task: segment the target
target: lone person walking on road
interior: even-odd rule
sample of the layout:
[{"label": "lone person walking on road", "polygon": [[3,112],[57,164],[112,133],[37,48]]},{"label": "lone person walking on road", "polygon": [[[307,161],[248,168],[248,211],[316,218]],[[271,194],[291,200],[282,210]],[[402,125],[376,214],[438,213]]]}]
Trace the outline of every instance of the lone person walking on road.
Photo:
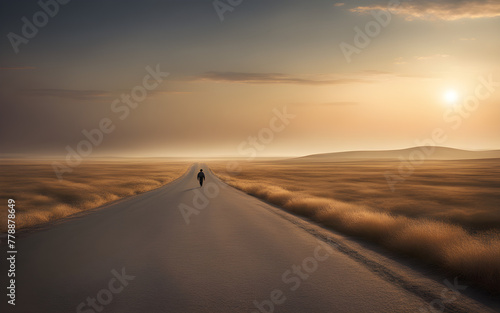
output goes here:
[{"label": "lone person walking on road", "polygon": [[200,171],[197,176],[198,181],[199,179],[200,187],[204,184],[203,183],[204,179],[205,181],[205,174],[203,173],[203,169],[200,169]]}]

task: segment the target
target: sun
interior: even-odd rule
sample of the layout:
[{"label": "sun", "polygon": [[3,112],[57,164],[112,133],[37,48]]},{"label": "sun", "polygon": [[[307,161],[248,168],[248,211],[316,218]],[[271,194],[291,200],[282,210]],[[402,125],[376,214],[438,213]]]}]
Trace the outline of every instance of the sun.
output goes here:
[{"label": "sun", "polygon": [[450,89],[446,91],[445,92],[443,96],[444,100],[449,104],[455,104],[459,97],[459,96],[456,90]]}]

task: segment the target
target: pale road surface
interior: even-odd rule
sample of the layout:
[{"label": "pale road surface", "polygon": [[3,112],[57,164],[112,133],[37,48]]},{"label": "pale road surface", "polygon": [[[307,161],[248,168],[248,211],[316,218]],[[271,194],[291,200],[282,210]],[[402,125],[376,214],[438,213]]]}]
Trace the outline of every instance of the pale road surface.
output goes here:
[{"label": "pale road surface", "polygon": [[[148,313],[161,312],[214,312],[291,312],[310,313],[333,312],[428,312],[430,296],[426,299],[379,275],[359,261],[355,260],[333,242],[328,243],[275,212],[277,209],[220,182],[205,165],[195,164],[179,179],[160,188],[39,229],[22,234],[17,240],[16,281],[16,306],[7,305],[6,282],[5,238],[2,238],[1,284],[3,292],[0,312],[120,312]],[[446,305],[447,311],[463,312],[484,311],[471,300],[472,306],[460,310],[460,300]],[[195,177],[200,166],[204,168],[208,179],[201,190]],[[179,207],[183,208],[185,214],[191,213],[188,225]],[[206,193],[207,198],[199,197],[200,193]],[[193,200],[199,201],[195,207]]]}]

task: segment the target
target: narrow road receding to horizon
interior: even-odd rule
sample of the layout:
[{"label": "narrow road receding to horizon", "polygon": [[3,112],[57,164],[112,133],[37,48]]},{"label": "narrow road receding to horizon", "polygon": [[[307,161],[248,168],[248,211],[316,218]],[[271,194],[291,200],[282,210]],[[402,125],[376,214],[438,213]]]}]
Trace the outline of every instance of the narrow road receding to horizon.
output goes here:
[{"label": "narrow road receding to horizon", "polygon": [[[427,309],[428,304],[414,294],[381,278],[331,245],[320,240],[302,228],[272,212],[268,204],[226,185],[211,173],[206,165],[194,164],[183,176],[161,188],[107,205],[86,214],[80,214],[36,231],[26,232],[17,239],[16,274],[16,307],[9,306],[5,312],[118,312],[122,313],[189,312],[235,313],[240,312],[295,312],[299,313],[344,312],[419,312]],[[201,189],[195,176],[202,165],[208,178]],[[4,259],[1,268],[2,274],[0,280],[5,291],[7,267]],[[6,308],[7,298],[4,294],[1,307]]]}]

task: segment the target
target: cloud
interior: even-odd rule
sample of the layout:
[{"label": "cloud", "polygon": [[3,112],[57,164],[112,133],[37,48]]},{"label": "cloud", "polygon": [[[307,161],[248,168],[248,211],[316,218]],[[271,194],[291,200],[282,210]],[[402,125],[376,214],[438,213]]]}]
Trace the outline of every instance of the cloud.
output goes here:
[{"label": "cloud", "polygon": [[317,76],[313,78],[299,77],[281,73],[256,73],[234,72],[217,72],[213,71],[211,72],[207,72],[198,77],[194,80],[238,83],[257,84],[287,84],[310,85],[333,85],[338,84],[361,83],[366,83],[366,80],[355,78],[327,78],[323,76]]},{"label": "cloud", "polygon": [[334,6],[337,7],[343,6],[346,4],[344,3],[335,3]]},{"label": "cloud", "polygon": [[406,59],[402,57],[397,57],[399,58],[394,59],[393,64],[398,65],[402,65],[410,63],[414,63],[414,61],[424,61],[436,59],[443,59],[451,57],[451,55],[445,54],[432,54],[434,55],[419,56],[415,56],[410,60]]},{"label": "cloud", "polygon": [[426,60],[440,58],[438,59],[444,58],[448,58],[451,56],[447,54],[433,54],[435,55],[423,56],[416,56],[415,59],[420,61],[422,60]]},{"label": "cloud", "polygon": [[0,70],[29,70],[36,69],[36,67],[28,66],[19,66],[17,67],[0,67]]},{"label": "cloud", "polygon": [[417,19],[426,20],[444,20],[449,21],[465,19],[490,18],[500,16],[500,1],[496,0],[416,0],[412,1],[401,1],[401,5],[389,8],[385,5],[380,5],[360,6],[350,9],[351,12],[360,13],[369,13],[374,10],[389,10],[393,14],[405,16],[407,20],[413,20]]},{"label": "cloud", "polygon": [[332,101],[330,102],[317,102],[313,103],[309,102],[300,102],[290,103],[287,105],[291,106],[295,106],[302,107],[306,106],[309,107],[313,106],[317,107],[328,106],[353,106],[360,105],[360,102],[348,101]]},{"label": "cloud", "polygon": [[148,94],[153,95],[171,95],[175,94],[176,95],[185,94],[189,94],[192,92],[188,91],[176,91],[158,90],[151,90],[153,91],[148,91]]},{"label": "cloud", "polygon": [[326,106],[346,106],[359,105],[359,102],[340,101],[339,101],[335,102],[331,102],[321,104],[323,105]]},{"label": "cloud", "polygon": [[[97,100],[110,101],[118,97],[122,94],[129,94],[130,90],[107,91],[105,90],[82,90],[60,89],[26,89],[22,90],[22,94],[27,96],[38,97],[52,97],[76,100],[83,101],[95,101]],[[162,95],[171,94],[184,94],[191,93],[186,91],[154,90],[148,91],[148,96]]]},{"label": "cloud", "polygon": [[374,70],[365,70],[361,72],[362,75],[377,76],[393,75],[394,73],[386,71]]},{"label": "cloud", "polygon": [[107,99],[112,97],[112,93],[108,91],[98,90],[80,90],[58,89],[27,89],[22,91],[24,95],[30,96],[43,97],[53,97],[69,99],[76,100],[86,100]]},{"label": "cloud", "polygon": [[405,59],[403,57],[399,57],[395,59],[394,62],[395,65],[401,65],[409,63],[403,60]]}]

